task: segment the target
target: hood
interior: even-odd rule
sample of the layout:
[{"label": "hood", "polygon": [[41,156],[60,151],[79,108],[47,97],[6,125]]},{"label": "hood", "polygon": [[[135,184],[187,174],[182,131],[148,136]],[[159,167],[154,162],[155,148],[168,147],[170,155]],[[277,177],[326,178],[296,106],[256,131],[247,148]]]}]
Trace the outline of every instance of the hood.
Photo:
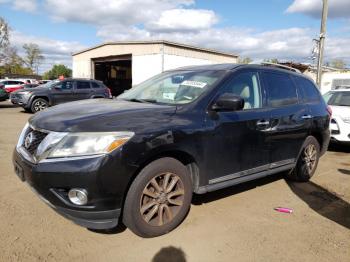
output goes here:
[{"label": "hood", "polygon": [[40,92],[49,90],[49,87],[43,86],[44,87],[39,86],[38,87],[28,88],[22,88],[17,90],[13,92],[15,94],[20,93],[24,91],[29,91],[33,93],[36,92]]},{"label": "hood", "polygon": [[98,132],[125,131],[142,132],[152,127],[156,124],[157,126],[168,123],[171,117],[176,112],[176,106],[159,105],[155,104],[131,102],[118,100],[100,99],[90,99],[67,103],[52,107],[36,114],[30,118],[29,123],[34,127],[42,129],[60,132]]},{"label": "hood", "polygon": [[334,116],[338,116],[343,118],[346,117],[350,117],[350,107],[346,106],[338,106],[330,105],[330,106],[332,110],[332,115]]}]

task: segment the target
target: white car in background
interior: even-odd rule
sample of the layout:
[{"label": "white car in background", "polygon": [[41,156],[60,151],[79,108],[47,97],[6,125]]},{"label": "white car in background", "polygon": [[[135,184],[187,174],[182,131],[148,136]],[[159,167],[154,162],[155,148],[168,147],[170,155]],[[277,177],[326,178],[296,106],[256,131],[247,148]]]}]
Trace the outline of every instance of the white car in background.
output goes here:
[{"label": "white car in background", "polygon": [[350,88],[345,88],[343,89],[338,89],[327,92],[323,97],[332,110],[332,117],[330,125],[331,135],[331,141],[335,142],[344,143],[350,143]]}]

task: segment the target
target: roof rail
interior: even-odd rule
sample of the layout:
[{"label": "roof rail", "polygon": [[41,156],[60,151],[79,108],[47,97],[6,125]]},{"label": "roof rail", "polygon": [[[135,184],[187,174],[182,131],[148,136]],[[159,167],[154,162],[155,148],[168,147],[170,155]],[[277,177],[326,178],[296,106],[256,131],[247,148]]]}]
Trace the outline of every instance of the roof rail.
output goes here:
[{"label": "roof rail", "polygon": [[301,71],[295,68],[283,65],[277,63],[265,62],[261,62],[260,64],[262,65],[275,67],[288,70],[291,71],[298,72],[296,73],[301,73]]}]

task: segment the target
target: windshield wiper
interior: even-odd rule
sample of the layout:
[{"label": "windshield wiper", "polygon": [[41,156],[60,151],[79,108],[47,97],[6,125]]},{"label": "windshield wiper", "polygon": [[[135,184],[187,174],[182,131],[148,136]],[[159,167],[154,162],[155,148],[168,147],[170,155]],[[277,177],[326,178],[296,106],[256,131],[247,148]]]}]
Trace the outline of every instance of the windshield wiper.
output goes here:
[{"label": "windshield wiper", "polygon": [[157,103],[157,100],[153,99],[141,99],[133,98],[132,99],[128,99],[126,100],[132,102],[145,103]]}]

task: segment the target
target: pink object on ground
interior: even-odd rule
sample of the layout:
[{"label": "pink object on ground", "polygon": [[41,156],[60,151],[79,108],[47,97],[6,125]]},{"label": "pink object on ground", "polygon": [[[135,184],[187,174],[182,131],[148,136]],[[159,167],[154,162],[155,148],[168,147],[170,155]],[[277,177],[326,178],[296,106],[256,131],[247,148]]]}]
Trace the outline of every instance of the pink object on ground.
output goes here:
[{"label": "pink object on ground", "polygon": [[279,212],[286,213],[291,213],[294,211],[292,209],[288,208],[281,207],[277,207],[273,209]]}]

